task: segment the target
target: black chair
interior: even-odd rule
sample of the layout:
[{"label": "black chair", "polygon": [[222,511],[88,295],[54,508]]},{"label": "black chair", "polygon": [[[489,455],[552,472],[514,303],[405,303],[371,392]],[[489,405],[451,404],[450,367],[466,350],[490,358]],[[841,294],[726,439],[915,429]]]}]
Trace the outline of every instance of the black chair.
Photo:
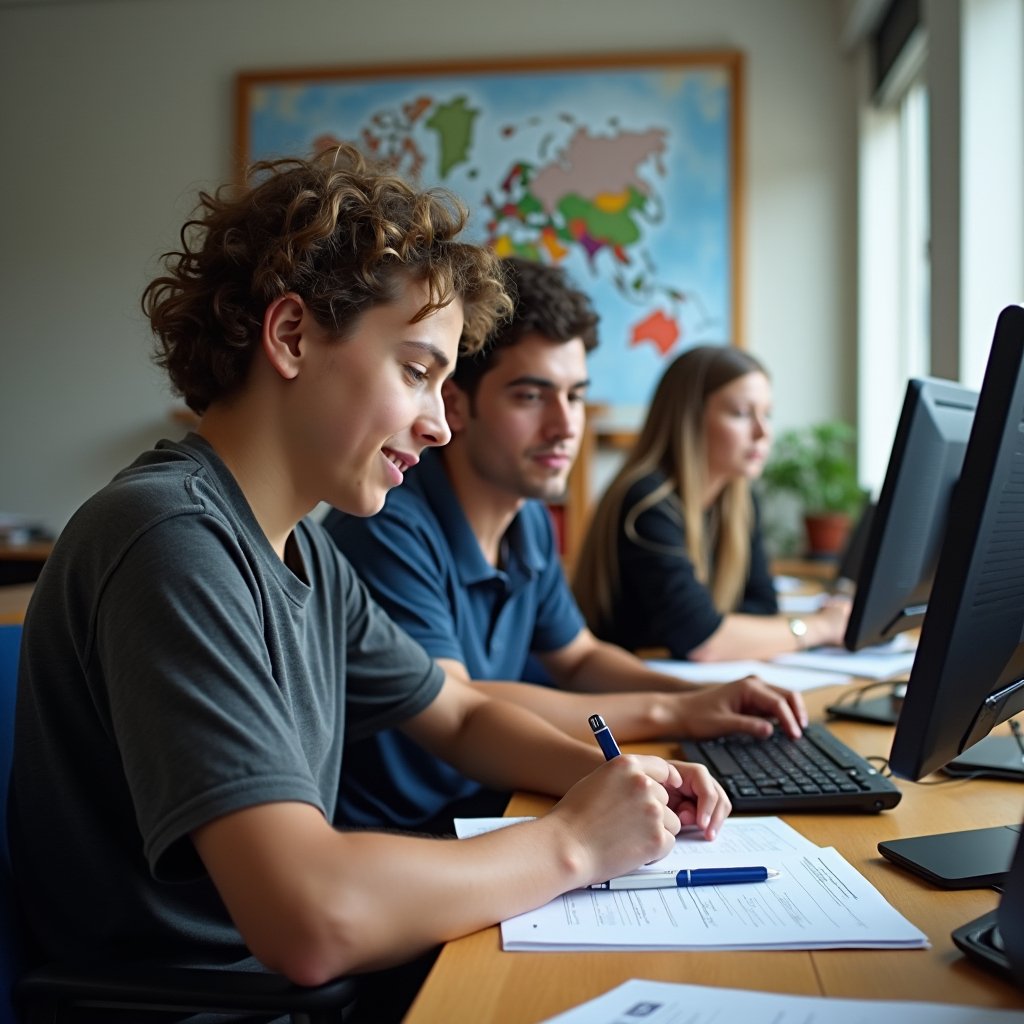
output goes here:
[{"label": "black chair", "polygon": [[0,624],[0,931],[0,1019],[32,1024],[74,1020],[76,1009],[111,1011],[111,1020],[130,1020],[141,1011],[183,1015],[190,1013],[241,1013],[290,1016],[294,1024],[336,1024],[355,1003],[357,980],[344,977],[314,988],[299,987],[277,974],[148,966],[79,966],[71,964],[47,964],[25,971],[21,955],[22,941],[18,928],[6,835],[6,805],[11,759],[18,654],[22,627]]}]

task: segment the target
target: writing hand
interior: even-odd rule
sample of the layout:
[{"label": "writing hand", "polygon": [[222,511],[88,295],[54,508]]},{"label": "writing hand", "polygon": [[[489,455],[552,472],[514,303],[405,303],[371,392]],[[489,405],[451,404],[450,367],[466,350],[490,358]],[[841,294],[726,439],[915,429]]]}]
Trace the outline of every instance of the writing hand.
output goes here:
[{"label": "writing hand", "polygon": [[[623,754],[603,764],[573,786],[548,815],[565,825],[578,844],[578,852],[585,862],[581,866],[585,884],[634,870],[641,865],[665,856],[671,849],[682,824],[680,816],[670,803],[696,799],[696,814],[712,802],[702,781],[691,779],[685,783],[676,764],[652,756]],[[697,792],[704,794],[705,805],[701,804]]]}]

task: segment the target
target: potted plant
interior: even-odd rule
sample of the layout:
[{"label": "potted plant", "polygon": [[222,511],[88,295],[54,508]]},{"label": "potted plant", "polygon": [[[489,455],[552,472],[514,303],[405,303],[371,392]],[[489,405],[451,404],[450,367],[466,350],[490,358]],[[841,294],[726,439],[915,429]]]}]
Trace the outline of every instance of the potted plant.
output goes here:
[{"label": "potted plant", "polygon": [[794,495],[803,513],[810,557],[834,556],[842,550],[853,518],[862,508],[866,495],[858,482],[854,454],[855,431],[848,423],[830,421],[786,432],[775,443],[773,453],[765,469],[763,477],[767,489]]}]

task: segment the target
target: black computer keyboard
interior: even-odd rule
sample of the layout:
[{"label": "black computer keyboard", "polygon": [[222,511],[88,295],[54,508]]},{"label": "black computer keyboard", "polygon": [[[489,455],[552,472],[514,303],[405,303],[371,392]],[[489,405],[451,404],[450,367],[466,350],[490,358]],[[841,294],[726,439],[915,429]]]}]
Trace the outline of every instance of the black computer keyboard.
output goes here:
[{"label": "black computer keyboard", "polygon": [[799,740],[792,740],[777,729],[768,740],[742,735],[699,741],[685,740],[681,742],[683,759],[705,764],[725,789],[736,811],[772,813],[791,811],[839,811],[876,812],[896,806],[902,795],[899,789],[868,762],[839,740],[821,724],[807,726]]}]

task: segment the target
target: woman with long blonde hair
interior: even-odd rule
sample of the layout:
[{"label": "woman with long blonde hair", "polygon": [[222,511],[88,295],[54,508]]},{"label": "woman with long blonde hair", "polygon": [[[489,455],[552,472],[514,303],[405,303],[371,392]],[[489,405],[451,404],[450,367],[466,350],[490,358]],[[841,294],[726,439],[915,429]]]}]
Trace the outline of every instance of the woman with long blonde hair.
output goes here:
[{"label": "woman with long blonde hair", "polygon": [[796,649],[841,641],[850,607],[846,600],[829,601],[820,611],[795,619],[780,614],[762,541],[758,508],[750,486],[761,474],[770,449],[772,390],[767,371],[753,356],[733,346],[697,346],[680,355],[662,375],[636,443],[597,506],[577,566],[573,591],[591,629],[600,637],[631,649],[666,649],[672,657],[706,661],[769,657]]}]

